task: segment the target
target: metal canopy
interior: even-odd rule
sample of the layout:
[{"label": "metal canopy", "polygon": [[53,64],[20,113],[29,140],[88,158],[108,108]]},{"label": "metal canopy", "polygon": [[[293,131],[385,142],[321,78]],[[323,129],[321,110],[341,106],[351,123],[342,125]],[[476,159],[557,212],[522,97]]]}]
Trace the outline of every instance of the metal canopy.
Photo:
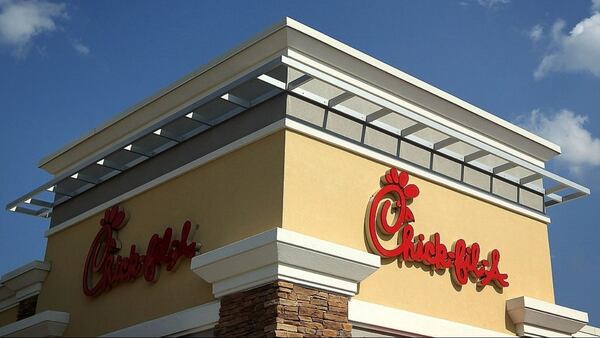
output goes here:
[{"label": "metal canopy", "polygon": [[265,74],[276,78],[282,76],[274,70],[282,61],[277,58],[238,78],[225,85],[221,89],[210,94],[191,105],[132,135],[122,142],[107,149],[96,158],[82,163],[72,170],[57,177],[11,202],[6,206],[6,210],[42,217],[50,217],[54,207],[135,166],[186,140],[207,130],[248,109],[265,101],[282,92],[281,90],[258,80],[258,76]]},{"label": "metal canopy", "polygon": [[[376,126],[399,136],[399,140],[418,144],[429,149],[431,153],[444,154],[464,166],[474,167],[488,172],[490,176],[510,181],[513,185],[544,195],[544,207],[548,207],[590,194],[590,189],[569,180],[511,154],[451,128],[365,90],[292,58],[283,56],[283,63],[301,72],[306,84],[306,75],[343,91],[335,97],[337,105],[333,108],[369,125]],[[305,90],[301,86],[290,91],[318,104],[327,101],[330,108],[330,101]],[[344,106],[345,102],[337,102],[337,97],[357,97],[365,101],[353,106],[361,108],[372,106],[369,112],[352,109],[350,105]],[[543,180],[543,185],[531,184],[537,180]],[[432,160],[428,169],[432,170]]]},{"label": "metal canopy", "polygon": [[[238,78],[188,107],[169,116],[106,150],[95,159],[82,163],[72,170],[57,177],[6,205],[7,210],[42,217],[50,217],[54,207],[196,135],[201,133],[283,92],[290,94],[362,123],[364,134],[366,126],[376,128],[396,137],[399,142],[407,142],[427,150],[432,154],[441,155],[465,167],[475,168],[523,189],[545,196],[544,206],[548,207],[589,194],[591,190],[506,152],[383,98],[365,89],[348,83],[333,75],[286,56],[280,56]],[[430,160],[428,170],[433,170],[433,160]],[[542,189],[539,180],[548,188]],[[399,149],[395,156],[400,156]]]}]

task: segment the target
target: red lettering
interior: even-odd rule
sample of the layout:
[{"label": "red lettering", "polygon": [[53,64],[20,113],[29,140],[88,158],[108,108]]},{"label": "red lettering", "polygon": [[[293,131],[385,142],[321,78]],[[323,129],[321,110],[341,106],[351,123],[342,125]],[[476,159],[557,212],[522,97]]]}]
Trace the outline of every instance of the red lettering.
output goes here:
[{"label": "red lettering", "polygon": [[480,280],[479,284],[483,286],[487,286],[490,282],[494,282],[498,287],[506,287],[510,284],[505,280],[508,278],[508,274],[500,273],[498,269],[498,263],[500,259],[500,254],[498,250],[495,249],[491,251],[489,260],[490,268],[484,271],[484,277]]},{"label": "red lettering", "polygon": [[467,248],[466,244],[464,240],[460,239],[455,243],[454,248],[455,259],[452,268],[453,275],[454,279],[458,284],[463,285],[467,284],[470,265],[466,258],[467,258]]},{"label": "red lettering", "polygon": [[414,246],[413,241],[414,230],[411,225],[406,224],[403,229],[402,236],[401,245],[399,246],[400,250],[399,256],[401,256],[404,261],[413,261],[414,250]]},{"label": "red lettering", "polygon": [[[410,223],[415,221],[414,215],[407,205],[411,200],[419,195],[419,190],[414,184],[408,184],[409,175],[392,168],[381,179],[382,188],[372,196],[369,205],[365,228],[368,241],[373,251],[385,258],[392,258],[397,257],[405,261],[418,262],[428,265],[437,270],[450,269],[453,281],[460,285],[465,285],[468,281],[470,276],[477,280],[478,285],[485,286],[492,282],[499,287],[505,287],[509,286],[507,274],[500,272],[498,266],[501,254],[495,249],[490,252],[488,259],[480,260],[480,247],[478,243],[473,243],[469,247],[463,239],[457,240],[451,251],[441,242],[440,233],[434,233],[428,241],[424,242],[425,236],[421,234],[416,235],[413,227]],[[397,246],[391,249],[385,248],[379,238],[379,232],[388,237],[397,233],[400,237]],[[392,224],[388,224],[388,217],[394,213],[394,220]]]},{"label": "red lettering", "polygon": [[[166,229],[162,237],[157,234],[152,235],[147,247],[146,255],[140,255],[135,245],[131,245],[128,258],[116,254],[120,248],[120,244],[116,238],[118,231],[124,226],[127,219],[125,212],[120,208],[116,206],[106,210],[104,217],[100,222],[101,227],[93,241],[86,259],[83,276],[83,292],[88,296],[96,296],[123,281],[133,281],[143,275],[145,280],[149,282],[156,282],[162,265],[165,265],[167,271],[172,271],[183,258],[191,258],[196,254],[198,247],[197,242],[188,242],[192,226],[191,221],[186,221],[183,225],[180,239],[173,239],[173,231],[170,227]],[[94,274],[99,274],[98,281],[94,284]]]}]

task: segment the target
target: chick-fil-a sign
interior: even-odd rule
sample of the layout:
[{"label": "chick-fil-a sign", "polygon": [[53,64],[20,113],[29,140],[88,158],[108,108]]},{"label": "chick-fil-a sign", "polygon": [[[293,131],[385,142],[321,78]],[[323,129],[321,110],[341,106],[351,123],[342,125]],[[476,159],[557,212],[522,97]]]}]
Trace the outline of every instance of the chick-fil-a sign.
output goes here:
[{"label": "chick-fil-a sign", "polygon": [[88,253],[85,263],[83,277],[83,293],[89,297],[96,296],[122,282],[135,280],[143,275],[145,280],[149,282],[157,282],[161,265],[165,265],[167,271],[172,271],[177,265],[181,258],[193,258],[200,246],[195,242],[188,243],[193,224],[188,220],[183,224],[180,239],[173,239],[173,230],[169,226],[162,236],[154,234],[149,241],[145,254],[139,254],[135,244],[130,246],[129,256],[125,257],[116,254],[122,248],[117,237],[118,231],[126,225],[128,218],[124,210],[117,205],[105,211],[104,217],[100,221],[100,229],[93,241]]},{"label": "chick-fil-a sign", "polygon": [[[499,271],[500,252],[496,249],[490,252],[487,259],[480,260],[480,247],[478,243],[466,244],[465,240],[461,239],[457,240],[450,250],[442,243],[439,232],[434,234],[426,242],[424,234],[416,235],[413,227],[410,223],[414,222],[415,218],[408,204],[419,195],[420,191],[416,185],[408,183],[409,178],[408,173],[392,168],[381,178],[381,189],[371,197],[366,218],[366,236],[371,247],[374,252],[385,258],[393,258],[398,257],[405,261],[421,263],[432,267],[437,270],[450,269],[454,282],[460,285],[465,285],[471,276],[476,279],[479,286],[487,286],[491,281],[499,287],[508,287],[508,275]],[[379,236],[379,232],[388,237],[398,233],[398,246],[390,249],[383,246]],[[391,212],[395,213],[391,226],[388,221]]]}]

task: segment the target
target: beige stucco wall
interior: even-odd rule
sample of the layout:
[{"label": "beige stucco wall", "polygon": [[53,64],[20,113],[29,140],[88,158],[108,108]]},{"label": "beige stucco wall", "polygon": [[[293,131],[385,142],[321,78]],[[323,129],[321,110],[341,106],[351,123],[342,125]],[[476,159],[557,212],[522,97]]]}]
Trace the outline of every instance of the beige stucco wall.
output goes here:
[{"label": "beige stucco wall", "polygon": [[[413,224],[416,232],[428,236],[439,231],[443,243],[450,247],[454,241],[463,238],[469,243],[477,242],[481,245],[482,257],[495,248],[501,252],[500,271],[509,274],[510,286],[502,290],[489,286],[479,290],[473,282],[458,288],[452,283],[449,271],[441,275],[416,266],[408,267],[397,260],[384,260],[380,269],[361,283],[357,299],[490,329],[504,332],[515,331],[508,316],[506,316],[505,300],[524,295],[554,303],[547,225],[418,177],[411,175],[410,182],[418,185],[422,193],[410,206],[417,220]],[[283,227],[288,229],[368,252],[364,232],[364,218],[370,196],[379,190],[379,178],[387,171],[388,166],[292,132],[286,132]]]},{"label": "beige stucco wall", "polygon": [[0,327],[7,325],[16,321],[18,312],[18,305],[12,307],[8,309],[6,309],[0,312]]},{"label": "beige stucco wall", "polygon": [[[216,160],[121,203],[130,215],[128,223],[117,235],[123,245],[120,255],[128,255],[129,246],[136,243],[141,253],[145,253],[146,246],[153,233],[162,234],[167,226],[172,226],[178,239],[183,222],[188,219],[199,225],[193,239],[202,244],[201,252],[205,252],[269,229],[281,225],[284,133],[279,132]],[[151,284],[140,278],[133,282],[121,284],[110,291],[95,298],[86,297],[82,291],[82,281],[83,267],[89,247],[98,230],[102,214],[97,214],[48,238],[46,261],[52,262],[52,270],[45,281],[38,303],[38,312],[46,310],[65,311],[71,314],[71,322],[64,335],[72,336],[101,334],[166,315],[213,300],[210,285],[191,272],[189,259],[184,260],[175,272],[166,272],[163,266],[158,283]]]},{"label": "beige stucco wall", "polygon": [[[281,225],[291,230],[368,252],[364,234],[364,217],[369,199],[379,188],[379,178],[389,168],[385,165],[287,130],[277,133],[218,159],[121,203],[130,215],[129,223],[118,235],[126,250],[132,243],[144,248],[153,232],[161,234],[167,226],[172,226],[178,234],[184,221],[189,219],[198,224],[194,239],[203,244],[201,252],[206,252],[232,242]],[[480,290],[471,282],[459,289],[452,283],[449,271],[440,275],[415,266],[408,267],[396,260],[384,261],[380,269],[361,283],[357,299],[504,332],[515,331],[505,312],[505,300],[523,295],[554,302],[547,225],[412,175],[411,182],[419,186],[421,193],[411,206],[416,217],[415,230],[426,235],[439,231],[446,246],[463,237],[468,243],[479,242],[483,255],[496,248],[502,253],[500,270],[509,274],[510,287],[500,290],[490,286]],[[65,311],[71,313],[71,323],[66,332],[68,336],[101,334],[172,313],[212,300],[211,286],[189,271],[189,260],[184,261],[175,272],[163,271],[157,284],[150,284],[140,278],[134,282],[121,285],[95,299],[84,296],[81,289],[83,264],[91,242],[97,231],[100,213],[48,238],[46,258],[53,266],[38,301],[38,312],[46,310]]]}]

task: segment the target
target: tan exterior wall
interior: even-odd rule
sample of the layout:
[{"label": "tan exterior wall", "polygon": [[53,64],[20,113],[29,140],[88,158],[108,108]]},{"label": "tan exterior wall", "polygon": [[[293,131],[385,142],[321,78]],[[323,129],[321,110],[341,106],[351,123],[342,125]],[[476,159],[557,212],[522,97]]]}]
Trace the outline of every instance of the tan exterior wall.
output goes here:
[{"label": "tan exterior wall", "polygon": [[[127,256],[130,245],[136,244],[141,252],[145,253],[146,246],[153,233],[162,234],[167,226],[172,226],[178,239],[183,222],[189,219],[200,226],[192,239],[202,244],[201,252],[207,252],[224,245],[281,225],[284,140],[284,132],[279,132],[218,159],[121,203],[130,216],[128,223],[119,233],[118,237],[122,244],[121,255]],[[38,302],[38,312],[49,310],[70,312],[71,322],[64,334],[69,336],[98,335],[166,315],[213,300],[211,286],[190,271],[188,259],[184,260],[176,271],[166,272],[163,266],[158,282],[151,284],[140,278],[133,282],[122,284],[96,298],[89,298],[82,293],[83,266],[91,243],[98,230],[102,214],[97,214],[48,238],[46,261],[52,262],[52,270],[45,281]]]},{"label": "tan exterior wall", "polygon": [[[510,320],[506,315],[505,300],[524,295],[554,303],[547,225],[418,177],[411,174],[410,182],[418,185],[421,193],[410,206],[416,217],[415,232],[428,236],[439,231],[443,243],[450,247],[454,241],[462,238],[468,243],[479,242],[483,256],[495,248],[501,252],[500,271],[509,274],[510,286],[500,291],[491,286],[479,289],[471,282],[461,288],[454,286],[449,271],[440,274],[415,266],[408,267],[399,260],[385,260],[378,271],[361,283],[357,299],[503,332],[515,332]],[[283,227],[291,230],[368,252],[365,239],[364,220],[369,198],[379,190],[379,178],[387,171],[388,166],[292,132],[286,132]]]},{"label": "tan exterior wall", "polygon": [[17,305],[5,310],[4,310],[0,312],[0,327],[10,324],[16,321],[19,307],[18,305]]},{"label": "tan exterior wall", "polygon": [[[121,203],[130,215],[129,223],[119,232],[123,256],[131,244],[137,244],[143,253],[152,233],[162,234],[166,226],[173,226],[177,237],[184,221],[188,219],[199,225],[193,239],[203,244],[202,253],[278,226],[368,252],[365,239],[364,219],[369,199],[379,188],[379,179],[388,166],[287,130],[272,135],[216,160]],[[501,252],[500,270],[509,274],[510,287],[501,290],[489,286],[480,290],[471,282],[459,289],[452,283],[449,271],[440,274],[393,260],[384,261],[380,269],[361,283],[357,299],[504,332],[515,332],[510,320],[505,314],[505,300],[524,295],[554,303],[549,247],[546,224],[411,175],[411,182],[419,186],[421,193],[411,206],[416,218],[415,231],[427,235],[440,232],[443,243],[449,246],[457,239],[480,243],[483,255],[496,248]],[[71,313],[71,322],[65,334],[69,336],[102,334],[169,314],[213,300],[211,286],[189,270],[189,260],[185,260],[174,273],[163,271],[157,283],[151,284],[141,278],[131,283],[122,284],[94,299],[84,296],[81,287],[84,262],[92,240],[97,232],[101,214],[97,214],[48,238],[46,260],[53,264],[38,301],[38,312],[46,310],[65,311]],[[3,311],[0,320],[10,316]]]}]

